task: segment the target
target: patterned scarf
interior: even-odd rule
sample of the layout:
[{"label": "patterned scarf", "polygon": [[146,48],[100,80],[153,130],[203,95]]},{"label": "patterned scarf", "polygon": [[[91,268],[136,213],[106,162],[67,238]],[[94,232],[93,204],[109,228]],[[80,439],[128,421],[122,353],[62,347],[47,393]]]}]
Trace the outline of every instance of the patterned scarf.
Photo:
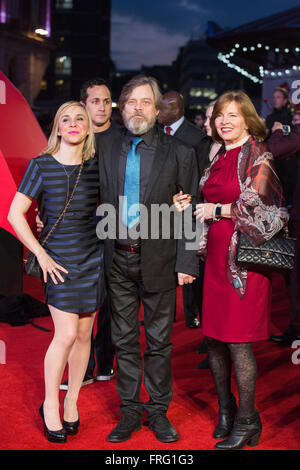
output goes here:
[{"label": "patterned scarf", "polygon": [[[227,278],[240,297],[244,297],[247,281],[247,271],[236,264],[236,257],[238,241],[238,231],[245,233],[255,244],[259,245],[270,239],[283,228],[287,225],[289,217],[288,212],[284,205],[284,199],[281,184],[275,172],[272,154],[266,151],[266,144],[256,141],[250,136],[247,142],[243,145],[239,154],[237,166],[238,178],[241,193],[237,201],[232,203],[231,210],[232,219],[235,225],[233,234],[229,246],[227,261]],[[200,203],[206,202],[203,196],[203,188],[210,175],[212,167],[220,157],[220,152],[205,171],[200,181],[198,194]],[[203,233],[200,243],[199,255],[205,258],[210,221],[205,221]]]}]

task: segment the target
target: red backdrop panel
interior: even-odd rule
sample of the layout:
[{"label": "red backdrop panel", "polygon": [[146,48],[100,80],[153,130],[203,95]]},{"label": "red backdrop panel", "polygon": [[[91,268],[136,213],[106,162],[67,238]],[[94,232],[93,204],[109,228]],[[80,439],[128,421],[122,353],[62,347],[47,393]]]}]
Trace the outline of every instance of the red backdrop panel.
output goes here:
[{"label": "red backdrop panel", "polygon": [[[28,165],[30,159],[40,154],[47,145],[47,141],[31,109],[23,96],[7,78],[1,71],[0,73],[0,149],[2,154],[0,160],[0,169],[1,173],[0,186],[0,226],[15,235],[13,230],[6,220],[8,211],[11,201]],[[32,225],[34,217],[34,204],[28,215],[29,224]]]},{"label": "red backdrop panel", "polygon": [[11,202],[15,194],[17,188],[14,180],[8,166],[6,161],[3,156],[3,155],[0,149],[0,227],[3,228],[15,236],[16,235],[11,226],[7,220],[7,216]]}]

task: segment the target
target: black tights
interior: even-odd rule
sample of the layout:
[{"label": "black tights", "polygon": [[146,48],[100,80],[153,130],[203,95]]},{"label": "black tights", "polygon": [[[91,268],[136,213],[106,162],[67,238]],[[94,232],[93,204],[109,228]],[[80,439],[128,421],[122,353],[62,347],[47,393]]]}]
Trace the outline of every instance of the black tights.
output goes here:
[{"label": "black tights", "polygon": [[231,378],[232,362],[234,366],[234,370],[238,388],[239,400],[238,417],[250,417],[253,413],[255,409],[255,393],[257,374],[257,367],[255,358],[252,350],[251,343],[226,343],[211,338],[207,338],[209,364],[221,406],[226,406],[231,397]]}]

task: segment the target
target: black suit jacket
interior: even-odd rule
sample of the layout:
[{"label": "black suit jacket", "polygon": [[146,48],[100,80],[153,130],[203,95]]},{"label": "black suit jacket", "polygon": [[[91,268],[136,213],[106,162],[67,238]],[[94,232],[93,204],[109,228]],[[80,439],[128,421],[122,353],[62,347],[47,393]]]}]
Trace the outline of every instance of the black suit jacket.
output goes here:
[{"label": "black suit jacket", "polygon": [[175,137],[183,142],[187,145],[194,148],[196,155],[198,167],[199,175],[198,173],[199,179],[204,168],[206,167],[208,163],[207,159],[208,157],[204,150],[203,153],[203,145],[206,149],[205,141],[206,137],[206,133],[191,123],[185,118],[183,122],[174,134]]},{"label": "black suit jacket", "polygon": [[[151,219],[151,204],[166,204],[170,207],[173,203],[172,197],[181,188],[185,193],[189,193],[196,198],[198,184],[197,167],[194,150],[170,136],[157,129],[158,143],[145,196],[143,203],[148,210],[148,222],[150,227]],[[163,239],[161,232],[157,239],[150,238],[141,240],[141,262],[142,278],[146,289],[150,292],[167,290],[177,286],[177,271],[198,276],[199,262],[195,250],[186,250],[186,238],[175,240],[173,230],[171,230],[171,239]],[[107,139],[103,139],[99,148],[100,204],[109,204],[117,209],[119,202],[118,173],[120,155],[125,131],[110,133]],[[105,239],[105,270],[109,278],[115,247],[115,239]]]}]

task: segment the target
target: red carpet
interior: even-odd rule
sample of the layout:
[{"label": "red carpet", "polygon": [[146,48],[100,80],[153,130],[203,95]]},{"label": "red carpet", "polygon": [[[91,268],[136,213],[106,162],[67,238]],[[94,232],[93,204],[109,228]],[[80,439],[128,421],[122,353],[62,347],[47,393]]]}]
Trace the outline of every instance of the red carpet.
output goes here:
[{"label": "red carpet", "polygon": [[[39,330],[29,325],[18,327],[0,324],[0,340],[6,344],[6,364],[0,364],[0,448],[8,450],[41,450],[45,449],[78,450],[157,450],[213,450],[215,441],[211,436],[217,419],[217,399],[209,370],[199,370],[195,367],[205,356],[196,354],[196,349],[202,340],[201,331],[185,328],[182,308],[181,293],[178,289],[178,305],[177,320],[174,326],[172,338],[173,344],[173,371],[174,397],[168,413],[169,418],[181,436],[178,442],[171,444],[159,443],[154,437],[153,433],[145,426],[128,441],[121,444],[110,444],[104,439],[119,420],[119,399],[117,393],[115,380],[108,382],[97,382],[82,389],[79,400],[79,408],[81,424],[79,435],[69,437],[67,444],[59,445],[48,443],[43,436],[41,420],[37,412],[44,395],[43,372],[43,358],[51,338],[51,334]],[[256,406],[260,410],[263,426],[263,430],[257,450],[293,450],[300,449],[300,402],[299,398],[300,380],[300,365],[294,365],[291,360],[291,355],[295,351],[288,347],[281,347],[269,341],[254,343],[254,349],[257,360],[259,372]],[[272,324],[271,330],[276,333],[287,326],[289,305],[287,292],[282,278],[278,276],[274,278]],[[52,328],[51,319],[47,317],[34,320],[36,323],[47,328]],[[144,344],[143,326],[141,328],[141,343]],[[37,294],[41,291],[37,283]]]}]

